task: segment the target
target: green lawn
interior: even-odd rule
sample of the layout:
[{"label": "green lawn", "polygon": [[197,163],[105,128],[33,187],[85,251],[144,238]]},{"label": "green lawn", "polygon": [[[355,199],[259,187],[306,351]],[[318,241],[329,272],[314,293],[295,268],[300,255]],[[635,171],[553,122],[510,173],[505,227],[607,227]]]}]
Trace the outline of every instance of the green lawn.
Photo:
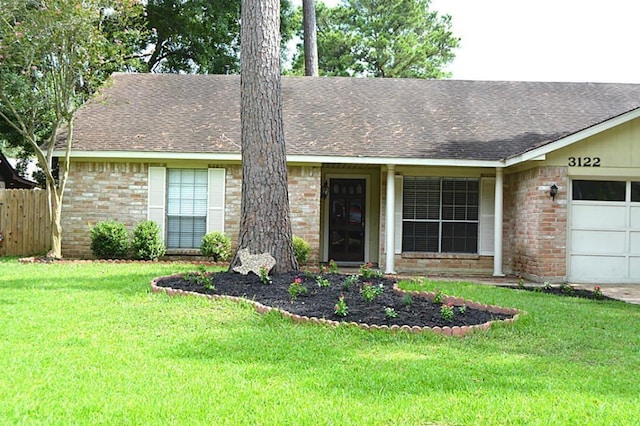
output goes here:
[{"label": "green lawn", "polygon": [[193,297],[172,298],[149,292],[149,281],[156,276],[196,269],[183,264],[20,264],[14,259],[0,259],[0,424],[55,425],[80,424],[156,424],[367,425],[469,424],[584,425],[633,425],[640,419],[640,306],[621,303],[572,299],[464,283],[427,283],[424,287],[479,301],[522,309],[529,313],[513,324],[463,338],[369,332],[354,328],[294,324],[276,314],[261,316],[248,306]]}]

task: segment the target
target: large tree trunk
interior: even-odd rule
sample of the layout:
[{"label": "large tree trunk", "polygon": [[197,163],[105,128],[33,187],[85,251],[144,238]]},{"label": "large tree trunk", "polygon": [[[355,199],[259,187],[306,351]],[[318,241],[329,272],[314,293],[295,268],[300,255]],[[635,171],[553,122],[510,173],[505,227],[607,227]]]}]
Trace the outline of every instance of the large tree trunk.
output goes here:
[{"label": "large tree trunk", "polygon": [[318,66],[317,38],[316,33],[316,17],[314,0],[302,0],[303,16],[304,46],[305,70],[305,76],[311,76],[316,77],[319,75]]},{"label": "large tree trunk", "polygon": [[[243,174],[240,229],[238,240],[238,250],[245,248],[252,254],[270,253],[277,262],[272,272],[280,273],[298,269],[291,241],[292,236],[289,212],[288,189],[288,179],[282,109],[279,44],[280,5],[278,0],[242,0],[241,33],[241,139]],[[239,261],[237,252],[230,266],[236,266]]]}]

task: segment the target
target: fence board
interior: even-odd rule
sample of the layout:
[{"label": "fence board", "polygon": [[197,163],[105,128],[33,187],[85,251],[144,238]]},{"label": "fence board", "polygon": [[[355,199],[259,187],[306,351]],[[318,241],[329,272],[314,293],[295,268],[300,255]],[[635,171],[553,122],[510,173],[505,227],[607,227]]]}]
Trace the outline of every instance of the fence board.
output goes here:
[{"label": "fence board", "polygon": [[22,256],[46,253],[50,249],[51,241],[50,223],[48,221],[47,200],[46,191],[40,190],[14,189],[0,189],[0,233],[4,237],[0,245],[0,256],[13,255]]}]

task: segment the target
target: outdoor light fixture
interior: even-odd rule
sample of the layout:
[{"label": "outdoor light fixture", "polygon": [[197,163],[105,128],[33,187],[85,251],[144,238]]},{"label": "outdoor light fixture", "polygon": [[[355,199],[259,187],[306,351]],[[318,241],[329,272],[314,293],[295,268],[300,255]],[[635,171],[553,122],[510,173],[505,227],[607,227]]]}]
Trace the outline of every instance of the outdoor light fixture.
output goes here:
[{"label": "outdoor light fixture", "polygon": [[555,201],[555,196],[556,196],[558,192],[558,188],[555,183],[550,188],[550,189],[549,193],[553,201],[554,199]]},{"label": "outdoor light fixture", "polygon": [[321,188],[321,198],[324,199],[328,196],[329,192],[329,186],[327,181],[325,179],[325,181]]}]

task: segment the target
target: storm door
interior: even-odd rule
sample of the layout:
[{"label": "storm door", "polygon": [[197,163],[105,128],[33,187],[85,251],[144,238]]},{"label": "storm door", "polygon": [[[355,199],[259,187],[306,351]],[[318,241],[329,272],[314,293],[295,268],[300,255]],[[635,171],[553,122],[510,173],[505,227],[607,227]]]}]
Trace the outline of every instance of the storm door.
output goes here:
[{"label": "storm door", "polygon": [[329,258],[339,262],[363,262],[365,245],[365,219],[366,183],[365,179],[330,179],[329,192],[329,248],[328,252]]}]

